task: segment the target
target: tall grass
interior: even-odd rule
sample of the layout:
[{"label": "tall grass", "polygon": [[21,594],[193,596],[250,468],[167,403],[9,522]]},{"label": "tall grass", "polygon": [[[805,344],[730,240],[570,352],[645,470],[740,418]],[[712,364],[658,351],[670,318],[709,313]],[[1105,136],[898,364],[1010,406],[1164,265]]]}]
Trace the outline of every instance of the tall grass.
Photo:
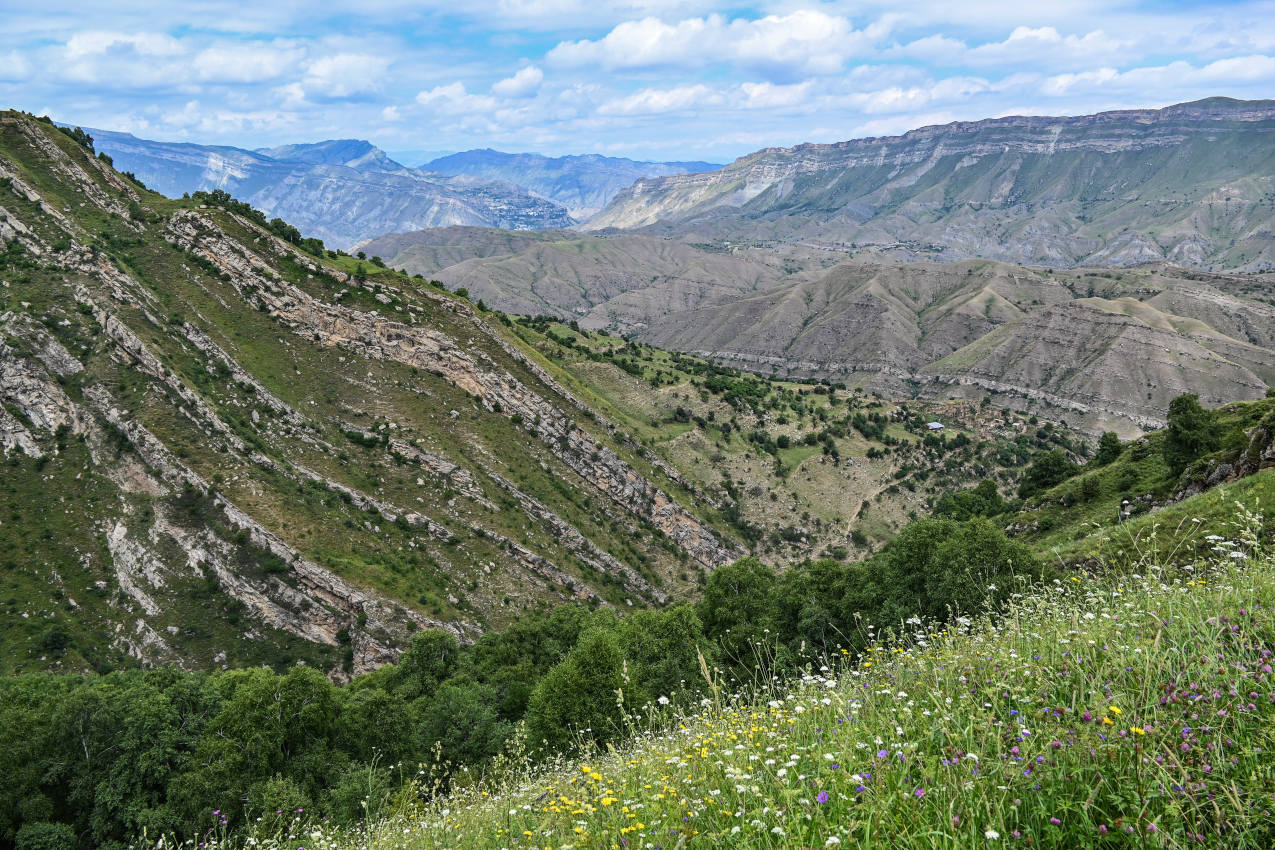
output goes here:
[{"label": "tall grass", "polygon": [[1016,596],[995,616],[957,620],[944,630],[913,619],[903,640],[875,642],[862,656],[840,655],[792,680],[777,681],[745,695],[684,707],[656,705],[635,716],[624,746],[538,766],[516,755],[499,764],[495,775],[431,799],[422,786],[358,830],[338,830],[300,820],[247,841],[270,848],[640,848],[666,850],[677,847],[807,848],[847,845],[936,848],[1014,845],[1028,847],[1275,847],[1275,709],[1272,658],[1275,646],[1275,558],[1257,540],[1258,519],[1242,510],[1232,539],[1215,539],[1208,559],[1172,569],[1143,561],[1142,572],[1070,578]]}]

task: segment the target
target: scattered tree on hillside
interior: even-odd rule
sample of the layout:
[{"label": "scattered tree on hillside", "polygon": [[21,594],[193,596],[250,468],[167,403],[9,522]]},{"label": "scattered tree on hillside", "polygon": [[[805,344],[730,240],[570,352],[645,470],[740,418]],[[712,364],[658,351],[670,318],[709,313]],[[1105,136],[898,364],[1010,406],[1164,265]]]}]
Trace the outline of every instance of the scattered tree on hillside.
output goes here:
[{"label": "scattered tree on hillside", "polygon": [[1019,498],[1026,498],[1055,485],[1074,475],[1079,468],[1070,461],[1063,449],[1055,449],[1038,455],[1026,472],[1018,490]]},{"label": "scattered tree on hillside", "polygon": [[1119,458],[1124,449],[1117,433],[1108,431],[1101,435],[1093,462],[1097,466],[1105,466]]},{"label": "scattered tree on hillside", "polygon": [[1164,459],[1173,475],[1180,475],[1193,461],[1219,447],[1220,437],[1215,427],[1215,417],[1212,411],[1207,410],[1201,406],[1196,394],[1183,394],[1174,398],[1170,403],[1162,448]]}]

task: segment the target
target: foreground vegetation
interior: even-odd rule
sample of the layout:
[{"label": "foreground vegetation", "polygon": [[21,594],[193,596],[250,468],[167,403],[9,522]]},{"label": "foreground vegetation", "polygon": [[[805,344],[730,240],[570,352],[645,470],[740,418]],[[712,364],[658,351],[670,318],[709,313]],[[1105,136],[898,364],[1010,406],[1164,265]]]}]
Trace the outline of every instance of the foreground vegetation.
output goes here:
[{"label": "foreground vegetation", "polygon": [[[368,798],[378,805],[412,777],[402,766],[426,762],[449,766],[447,783],[492,769],[511,748],[523,748],[538,759],[582,745],[601,746],[623,739],[627,711],[661,703],[688,707],[717,688],[734,690],[776,673],[790,674],[814,657],[867,650],[876,637],[860,624],[898,622],[915,614],[942,616],[946,610],[975,611],[988,599],[1007,600],[1012,587],[1041,577],[1042,568],[1026,547],[1009,541],[984,519],[935,519],[915,523],[871,562],[850,564],[827,560],[794,565],[781,574],[751,558],[714,571],[699,602],[619,617],[612,611],[569,606],[527,617],[462,649],[451,634],[436,629],[419,632],[401,660],[340,687],[305,665],[280,673],[263,668],[204,674],[165,669],[83,677],[37,674],[0,679],[0,837],[26,849],[117,846],[139,832],[182,834],[197,828],[210,808],[239,816],[273,822],[276,812],[320,809],[336,823],[356,823]],[[58,837],[53,845],[35,841],[44,832]],[[713,686],[702,678],[712,668]]]},{"label": "foreground vegetation", "polygon": [[[430,800],[419,785],[355,829],[336,829],[304,814],[253,829],[253,846],[423,848],[725,846],[754,848],[864,846],[883,840],[897,847],[1034,846],[1038,847],[1191,846],[1269,847],[1275,839],[1275,763],[1269,758],[1275,709],[1271,659],[1275,646],[1275,561],[1254,533],[1260,518],[1238,507],[1231,537],[1213,536],[1208,559],[1178,566],[1141,563],[1101,577],[1074,575],[1013,597],[991,616],[955,619],[947,628],[912,619],[900,635],[863,626],[870,643],[860,652],[838,652],[796,677],[761,684],[732,697],[707,684],[703,701],[680,706],[659,700],[629,715],[627,741],[612,751],[589,750],[541,768],[511,757],[490,777]],[[220,846],[219,822],[209,814],[208,846]]]}]

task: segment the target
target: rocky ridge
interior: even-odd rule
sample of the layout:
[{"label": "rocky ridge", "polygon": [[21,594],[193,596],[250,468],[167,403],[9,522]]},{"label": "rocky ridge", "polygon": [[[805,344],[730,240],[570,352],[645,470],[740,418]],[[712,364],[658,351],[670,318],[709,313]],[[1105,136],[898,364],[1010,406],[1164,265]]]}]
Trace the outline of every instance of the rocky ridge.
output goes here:
[{"label": "rocky ridge", "polygon": [[1275,194],[1275,161],[1269,139],[1275,128],[1275,102],[1212,99],[1155,110],[1131,110],[1062,118],[1021,116],[920,128],[904,135],[760,150],[716,172],[639,180],[584,226],[588,230],[646,227],[662,233],[690,231],[725,239],[770,239],[902,250],[909,258],[988,258],[1069,267],[1167,261],[1213,268],[1263,270],[1274,262],[1270,200]]},{"label": "rocky ridge", "polygon": [[[548,598],[611,605],[662,604],[676,565],[710,569],[744,552],[697,513],[712,505],[669,466],[622,436],[463,301],[425,288],[357,280],[226,212],[165,205],[39,122],[11,113],[0,117],[0,191],[5,229],[0,251],[0,448],[23,480],[85,478],[84,524],[47,540],[75,562],[33,560],[27,593],[41,599],[50,585],[75,591],[78,628],[102,629],[112,651],[145,662],[203,666],[291,655],[343,678],[393,660],[414,630],[438,626],[471,641],[506,608]],[[30,499],[55,501],[47,516],[69,516],[63,491],[46,487]],[[226,613],[196,622],[182,613],[196,597]],[[59,578],[47,585],[40,564],[55,565]]]}]

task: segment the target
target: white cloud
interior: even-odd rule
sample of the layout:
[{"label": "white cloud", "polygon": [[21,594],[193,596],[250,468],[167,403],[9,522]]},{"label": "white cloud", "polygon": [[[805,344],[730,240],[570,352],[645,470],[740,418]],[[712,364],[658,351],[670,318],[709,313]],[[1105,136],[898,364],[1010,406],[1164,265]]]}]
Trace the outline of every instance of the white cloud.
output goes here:
[{"label": "white cloud", "polygon": [[1094,30],[1082,36],[1072,35],[1063,36],[1052,26],[1034,28],[1019,26],[1002,42],[982,44],[969,50],[961,60],[973,65],[1025,65],[1038,67],[1042,64],[1056,66],[1061,63],[1128,60],[1130,52],[1131,42],[1109,36],[1102,30]]},{"label": "white cloud", "polygon": [[279,43],[252,43],[221,44],[203,49],[190,62],[197,76],[200,80],[239,83],[263,82],[276,79],[296,67],[304,54],[300,48]]},{"label": "white cloud", "polygon": [[128,33],[97,31],[90,31],[75,34],[66,43],[66,53],[71,59],[108,54],[132,53],[139,56],[154,57],[164,57],[180,55],[185,51],[178,39],[163,33]]},{"label": "white cloud", "polygon": [[368,54],[348,53],[338,53],[324,56],[308,64],[303,84],[307,92],[338,98],[347,97],[379,88],[389,64],[388,57]]},{"label": "white cloud", "polygon": [[489,112],[495,109],[497,105],[496,99],[488,96],[469,93],[463,83],[455,82],[450,84],[436,87],[430,90],[420,92],[415,99],[419,105],[430,107],[434,112],[457,115]]},{"label": "white cloud", "polygon": [[511,77],[503,79],[494,84],[491,89],[492,93],[504,97],[526,97],[535,93],[543,80],[544,74],[537,66],[528,66],[521,69]]},{"label": "white cloud", "polygon": [[778,109],[800,105],[809,99],[813,85],[811,80],[796,84],[779,85],[768,82],[755,83],[747,82],[741,84],[740,88],[744,95],[743,107],[751,109]]},{"label": "white cloud", "polygon": [[274,89],[274,91],[284,109],[296,109],[313,106],[306,98],[306,94],[300,83],[292,82]]},{"label": "white cloud", "polygon": [[1041,91],[1052,96],[1093,94],[1099,92],[1118,92],[1125,95],[1138,93],[1153,103],[1167,100],[1187,100],[1207,92],[1213,93],[1224,91],[1230,86],[1259,84],[1267,87],[1275,85],[1275,57],[1266,55],[1249,55],[1218,60],[1198,68],[1182,60],[1162,66],[1134,68],[1123,72],[1107,67],[1088,71],[1055,75],[1041,82]]},{"label": "white cloud", "polygon": [[31,69],[30,63],[21,55],[14,50],[4,54],[0,54],[0,81],[11,82],[17,82],[26,79]]},{"label": "white cloud", "polygon": [[670,25],[655,17],[621,23],[600,39],[561,42],[546,54],[546,61],[565,67],[598,67],[609,70],[669,67],[693,68],[719,62],[754,69],[812,74],[830,74],[840,71],[850,56],[868,49],[875,40],[885,36],[888,26],[877,25],[866,30],[854,30],[848,19],[815,10],[800,10],[784,15],[770,15],[756,20],[738,19],[728,21],[720,15],[686,19]]},{"label": "white cloud", "polygon": [[600,115],[647,115],[681,111],[692,108],[721,103],[724,99],[721,94],[702,84],[666,89],[644,89],[624,97],[603,103],[597,110]]}]

